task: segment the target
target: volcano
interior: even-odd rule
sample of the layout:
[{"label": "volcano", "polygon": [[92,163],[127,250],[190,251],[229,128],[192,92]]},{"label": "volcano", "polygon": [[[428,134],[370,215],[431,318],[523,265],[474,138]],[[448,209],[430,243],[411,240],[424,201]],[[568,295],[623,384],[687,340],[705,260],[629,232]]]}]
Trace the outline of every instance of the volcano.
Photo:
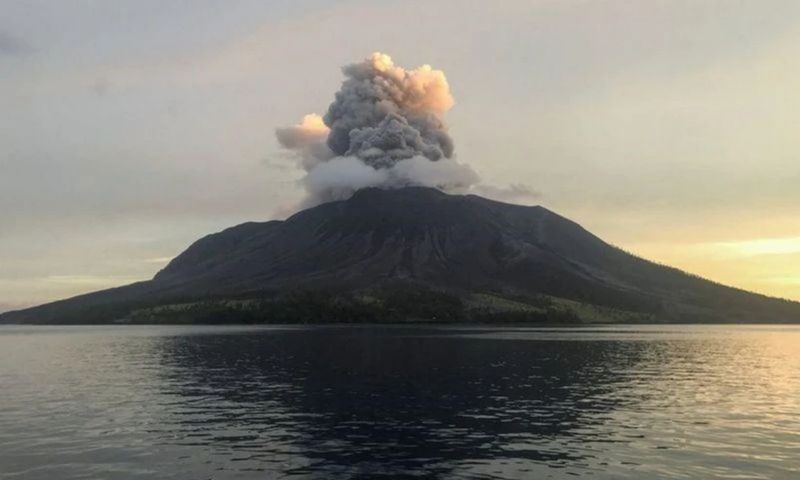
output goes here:
[{"label": "volcano", "polygon": [[692,322],[781,323],[800,321],[800,303],[772,298],[717,284],[687,273],[639,258],[601,240],[575,223],[544,208],[507,204],[472,195],[451,195],[432,188],[410,187],[395,189],[364,188],[346,200],[327,203],[302,211],[286,220],[242,224],[200,239],[149,280],[0,315],[0,323],[71,323],[378,322],[382,321],[601,322]]}]

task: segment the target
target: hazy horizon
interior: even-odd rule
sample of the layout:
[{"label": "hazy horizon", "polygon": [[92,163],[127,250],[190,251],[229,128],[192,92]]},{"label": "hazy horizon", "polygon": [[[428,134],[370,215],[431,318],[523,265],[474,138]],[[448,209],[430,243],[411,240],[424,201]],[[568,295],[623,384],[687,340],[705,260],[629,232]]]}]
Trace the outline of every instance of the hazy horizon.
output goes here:
[{"label": "hazy horizon", "polygon": [[542,205],[577,222],[606,241],[647,259],[674,266],[714,281],[773,296],[800,300],[800,140],[795,131],[800,118],[796,88],[800,80],[800,3],[787,1],[747,2],[514,1],[466,6],[462,2],[260,1],[213,2],[93,1],[62,3],[5,0],[0,18],[0,103],[6,113],[0,121],[0,266],[0,312],[149,278],[197,238],[238,223],[274,219],[302,197],[301,171],[274,140],[274,129],[326,108],[343,79],[340,67],[381,50],[408,69],[428,64],[445,72],[456,103],[446,115],[457,161],[469,164],[488,186],[518,186],[519,196],[503,200]]}]

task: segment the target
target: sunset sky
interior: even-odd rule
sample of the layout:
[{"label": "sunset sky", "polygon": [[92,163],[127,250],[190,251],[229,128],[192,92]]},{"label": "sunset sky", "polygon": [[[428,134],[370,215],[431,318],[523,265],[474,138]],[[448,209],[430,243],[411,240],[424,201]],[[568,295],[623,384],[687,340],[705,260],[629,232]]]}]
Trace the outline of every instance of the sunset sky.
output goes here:
[{"label": "sunset sky", "polygon": [[0,311],[148,278],[198,237],[244,221],[273,219],[302,196],[297,167],[276,144],[274,129],[327,106],[342,80],[340,67],[380,50],[408,68],[428,64],[445,72],[456,102],[447,117],[458,160],[472,166],[486,184],[538,192],[518,201],[542,205],[572,219],[605,240],[635,254],[723,283],[800,301],[800,2],[794,1],[413,1],[115,0],[0,0],[0,273]]}]

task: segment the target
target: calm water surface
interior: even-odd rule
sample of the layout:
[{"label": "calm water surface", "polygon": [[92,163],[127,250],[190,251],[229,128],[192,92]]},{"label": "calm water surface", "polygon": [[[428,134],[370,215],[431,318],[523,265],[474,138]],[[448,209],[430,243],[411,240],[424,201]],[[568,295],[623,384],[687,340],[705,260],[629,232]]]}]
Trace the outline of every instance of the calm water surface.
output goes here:
[{"label": "calm water surface", "polygon": [[663,478],[800,479],[800,327],[650,326],[571,329],[442,327],[28,327],[0,326],[0,479],[149,479],[394,478],[401,476],[428,478]]}]

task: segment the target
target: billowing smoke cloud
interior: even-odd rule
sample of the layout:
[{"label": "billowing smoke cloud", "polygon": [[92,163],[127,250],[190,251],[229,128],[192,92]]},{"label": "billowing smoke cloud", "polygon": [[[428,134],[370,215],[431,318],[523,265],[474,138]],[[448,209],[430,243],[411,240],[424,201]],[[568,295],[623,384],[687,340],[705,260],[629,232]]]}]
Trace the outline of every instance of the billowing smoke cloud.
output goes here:
[{"label": "billowing smoke cloud", "polygon": [[454,104],[444,73],[427,65],[411,71],[395,66],[389,56],[376,52],[363,62],[343,67],[346,78],[324,118],[325,122],[331,129],[327,142],[330,149],[338,155],[357,156],[371,166],[381,168],[392,165],[398,161],[420,155],[434,161],[453,155],[453,143],[446,131],[442,117]]},{"label": "billowing smoke cloud", "polygon": [[414,185],[435,187],[448,191],[465,190],[478,181],[478,176],[471,168],[453,159],[454,147],[444,122],[444,114],[455,104],[444,73],[427,65],[409,71],[394,65],[389,55],[374,53],[362,62],[345,66],[342,70],[346,78],[325,115],[309,114],[297,125],[276,129],[276,135],[280,145],[296,154],[302,167],[307,173],[302,182],[310,195],[304,206],[350,197],[356,190],[368,187],[397,188]]},{"label": "billowing smoke cloud", "polygon": [[314,114],[307,114],[299,124],[276,129],[276,136],[281,146],[297,153],[302,166],[307,172],[322,163],[336,156],[328,147],[326,142],[330,131],[329,127],[325,124],[321,116]]}]

